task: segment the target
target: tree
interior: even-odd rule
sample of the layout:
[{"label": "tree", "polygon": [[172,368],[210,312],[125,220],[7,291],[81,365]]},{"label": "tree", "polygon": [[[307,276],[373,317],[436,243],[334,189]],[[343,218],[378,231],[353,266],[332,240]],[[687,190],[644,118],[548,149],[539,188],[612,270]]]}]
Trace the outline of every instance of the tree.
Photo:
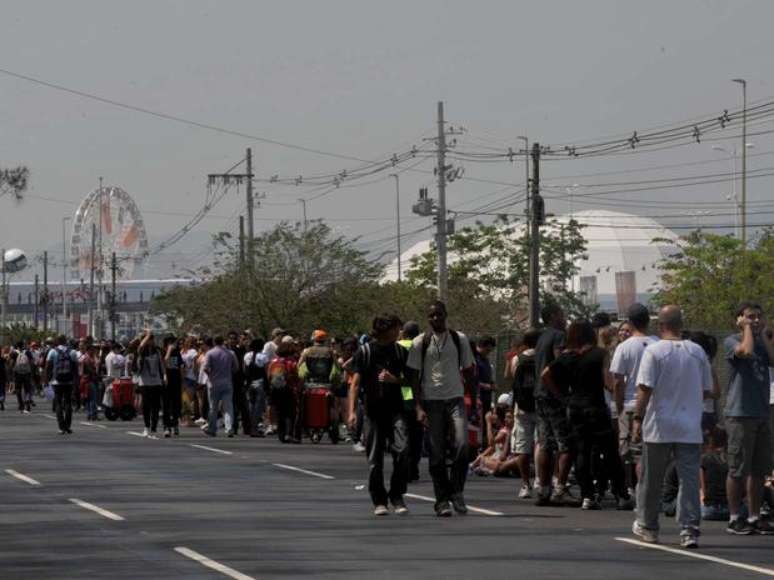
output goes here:
[{"label": "tree", "polygon": [[[527,231],[516,222],[500,217],[494,224],[477,223],[474,227],[467,227],[449,237],[448,247],[451,258],[449,265],[449,293],[450,311],[468,320],[475,326],[475,321],[485,321],[491,332],[507,327],[524,326],[527,316],[529,257],[529,237]],[[581,233],[582,227],[575,219],[566,224],[560,224],[554,220],[541,229],[540,277],[542,285],[541,300],[552,300],[558,302],[572,315],[589,315],[589,309],[582,303],[582,296],[569,290],[569,281],[580,271],[576,265],[579,260],[587,259],[585,241]],[[412,285],[435,287],[437,277],[437,251],[433,248],[428,252],[413,259],[406,278]]]},{"label": "tree", "polygon": [[386,309],[400,307],[423,293],[415,289],[397,288],[393,285],[379,286],[384,267],[368,260],[365,253],[356,247],[354,241],[336,235],[320,220],[304,226],[284,222],[257,237],[246,253],[248,257],[245,264],[240,264],[239,243],[228,234],[218,234],[214,239],[216,254],[215,272],[204,272],[209,279],[203,283],[170,291],[156,298],[153,304],[153,311],[164,316],[182,331],[220,332],[235,328],[249,327],[265,336],[276,326],[304,332],[320,326],[335,334],[369,330],[372,316]]},{"label": "tree", "polygon": [[696,231],[680,239],[681,251],[665,260],[660,267],[662,274],[662,289],[654,296],[657,304],[676,304],[682,307],[687,323],[695,327],[707,329],[725,329],[733,323],[733,313],[738,303],[744,300],[751,300],[762,303],[765,312],[774,313],[774,231],[770,229],[764,231],[746,251],[741,241],[732,237]]},{"label": "tree", "polygon": [[0,197],[12,193],[17,200],[21,200],[23,195],[27,188],[29,175],[29,171],[27,167],[19,166],[18,167],[7,169],[0,168]]}]

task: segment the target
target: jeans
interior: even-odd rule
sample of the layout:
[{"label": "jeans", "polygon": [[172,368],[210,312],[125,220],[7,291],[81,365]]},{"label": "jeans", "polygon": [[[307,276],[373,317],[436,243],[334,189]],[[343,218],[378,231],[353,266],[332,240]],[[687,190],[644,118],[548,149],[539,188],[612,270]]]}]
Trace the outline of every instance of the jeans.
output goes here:
[{"label": "jeans", "polygon": [[151,432],[157,432],[158,423],[161,406],[161,400],[163,388],[161,385],[142,386],[142,409],[145,428],[151,430]]},{"label": "jeans", "polygon": [[54,402],[59,429],[64,431],[70,429],[72,421],[72,395],[73,387],[70,383],[63,385],[53,385],[55,395]]},{"label": "jeans", "polygon": [[17,399],[19,410],[30,410],[32,398],[32,382],[30,374],[22,374],[14,373],[14,380]]},{"label": "jeans", "polygon": [[275,410],[275,418],[277,422],[277,433],[279,441],[285,442],[288,437],[300,439],[301,435],[300,406],[300,396],[298,390],[286,387],[278,390],[273,390],[271,395]]},{"label": "jeans", "polygon": [[[430,448],[429,469],[433,482],[436,505],[449,501],[454,497],[461,496],[464,490],[468,467],[467,422],[463,397],[444,400],[423,400],[423,407],[428,417],[430,437]],[[447,469],[447,454],[451,462],[451,468]]]},{"label": "jeans", "polygon": [[[574,430],[573,437],[577,449],[576,462],[576,475],[581,488],[581,494],[583,498],[592,498],[597,491],[594,484],[594,466],[598,474],[602,473],[611,480],[613,493],[619,497],[627,497],[623,465],[619,456],[617,442],[608,411],[604,408],[600,409],[592,407],[579,408],[571,407],[569,418]],[[597,464],[593,465],[601,453],[604,459],[598,459]]]},{"label": "jeans", "polygon": [[[382,413],[365,417],[366,449],[367,459],[369,467],[369,492],[374,505],[386,505],[388,500],[400,500],[407,490],[409,452],[408,433],[406,419],[402,411],[394,413]],[[388,444],[393,460],[393,470],[391,478],[389,493],[384,487],[384,456]]]},{"label": "jeans", "polygon": [[641,464],[641,477],[637,489],[637,521],[642,527],[655,531],[659,529],[659,513],[662,506],[661,502],[664,478],[668,463],[674,453],[679,480],[676,518],[682,529],[681,535],[694,535],[698,534],[701,517],[699,479],[701,444],[673,443],[644,443]]},{"label": "jeans", "polygon": [[250,434],[250,421],[249,406],[245,390],[240,384],[232,389],[232,399],[234,414],[234,427],[235,431],[238,431],[240,420],[242,425],[244,434]]},{"label": "jeans", "polygon": [[178,377],[169,380],[167,385],[164,389],[163,396],[163,421],[165,429],[170,429],[178,427],[181,415],[182,399],[182,388],[181,379]]},{"label": "jeans", "polygon": [[261,382],[261,385],[254,386],[250,386],[248,393],[249,403],[250,433],[252,434],[256,434],[258,430],[258,426],[262,421],[266,408],[266,394]]},{"label": "jeans", "polygon": [[226,433],[231,433],[233,429],[233,388],[230,386],[222,386],[208,385],[207,389],[209,401],[209,416],[207,429],[213,435],[217,433],[218,420],[219,402],[223,404],[223,414]]},{"label": "jeans", "polygon": [[97,411],[98,405],[98,386],[96,382],[90,382],[87,387],[87,398],[85,402],[85,406],[88,419],[96,419],[98,415]]}]

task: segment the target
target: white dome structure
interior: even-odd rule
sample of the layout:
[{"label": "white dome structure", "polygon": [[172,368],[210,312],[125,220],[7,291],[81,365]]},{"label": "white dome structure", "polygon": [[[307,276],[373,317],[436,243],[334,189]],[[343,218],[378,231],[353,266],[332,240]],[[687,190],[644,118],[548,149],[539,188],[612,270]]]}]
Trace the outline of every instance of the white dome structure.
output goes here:
[{"label": "white dome structure", "polygon": [[[588,260],[579,261],[580,273],[573,282],[576,289],[586,291],[590,302],[597,303],[605,310],[615,310],[622,291],[641,301],[646,301],[659,282],[660,274],[657,266],[662,259],[679,251],[676,234],[650,218],[619,212],[603,210],[587,210],[573,213],[571,217],[583,225],[582,233],[587,242]],[[402,268],[404,273],[409,269],[411,258],[427,252],[431,246],[431,240],[421,240],[402,253]],[[384,281],[397,281],[397,258],[387,266]],[[560,227],[572,218],[568,215],[555,217],[553,227]],[[457,258],[450,253],[449,259],[452,263]]]}]

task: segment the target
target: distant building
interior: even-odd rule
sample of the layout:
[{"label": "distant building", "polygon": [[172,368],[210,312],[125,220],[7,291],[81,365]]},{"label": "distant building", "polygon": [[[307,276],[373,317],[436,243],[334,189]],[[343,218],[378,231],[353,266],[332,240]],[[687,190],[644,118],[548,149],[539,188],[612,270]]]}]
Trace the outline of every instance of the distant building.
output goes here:
[{"label": "distant building", "polygon": [[[117,337],[134,337],[148,326],[160,332],[166,328],[163,320],[150,316],[149,311],[152,299],[166,290],[176,287],[194,284],[192,279],[158,279],[156,280],[126,280],[117,282],[116,289]],[[61,281],[48,281],[48,327],[52,333],[63,333],[78,337],[88,334],[89,290],[88,284],[80,281],[66,283],[68,319],[63,318],[63,294]],[[36,294],[34,282],[28,281],[13,281],[9,283],[7,320],[9,324],[20,323],[43,328],[44,309],[43,304],[44,293],[42,283],[38,287],[38,299],[36,307]],[[104,284],[104,305],[105,319],[101,327],[103,336],[110,337],[110,325],[107,319],[110,305],[110,284]],[[96,309],[97,297],[91,304]]]},{"label": "distant building", "polygon": [[[634,300],[648,304],[660,282],[660,272],[657,266],[663,259],[678,252],[677,234],[650,218],[613,211],[597,210],[588,210],[573,213],[572,217],[584,226],[582,233],[587,242],[588,259],[577,262],[580,272],[572,282],[574,288],[585,293],[588,304],[598,304],[603,311],[622,312]],[[421,240],[402,253],[402,266],[404,273],[409,268],[411,258],[427,252],[431,246],[431,240]],[[387,266],[384,281],[397,281],[397,259]],[[555,217],[555,224],[544,227],[560,228],[569,222],[570,215]],[[449,259],[453,262],[458,258],[450,253]],[[522,235],[523,229],[518,228],[515,235]]]}]

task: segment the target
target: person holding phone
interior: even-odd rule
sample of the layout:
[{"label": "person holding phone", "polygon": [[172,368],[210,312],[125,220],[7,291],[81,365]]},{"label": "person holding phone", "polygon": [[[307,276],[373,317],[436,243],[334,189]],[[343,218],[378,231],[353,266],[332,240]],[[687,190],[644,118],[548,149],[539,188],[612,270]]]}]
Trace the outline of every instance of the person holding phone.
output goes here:
[{"label": "person holding phone", "polygon": [[[774,362],[774,332],[766,326],[761,305],[751,302],[743,302],[736,310],[736,324],[740,332],[726,338],[724,342],[726,359],[729,367],[729,383],[726,400],[725,419],[728,438],[728,458],[729,470],[726,485],[730,515],[727,532],[735,535],[774,534],[774,527],[760,517],[764,480],[772,469],[772,453],[771,430],[769,422],[770,404],[770,381],[769,368]],[[745,486],[749,505],[749,516],[745,522],[740,516],[741,502]]]}]

